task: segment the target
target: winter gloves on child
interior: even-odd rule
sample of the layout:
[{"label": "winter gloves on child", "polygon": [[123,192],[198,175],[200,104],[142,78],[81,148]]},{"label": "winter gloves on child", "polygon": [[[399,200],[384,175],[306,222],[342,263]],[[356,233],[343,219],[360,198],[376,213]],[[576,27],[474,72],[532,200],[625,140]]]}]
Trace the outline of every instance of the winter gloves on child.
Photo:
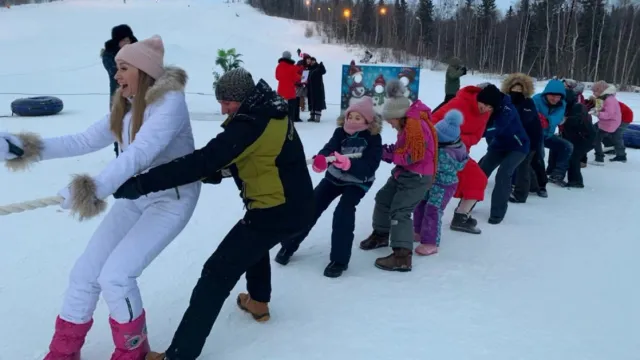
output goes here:
[{"label": "winter gloves on child", "polygon": [[[336,158],[335,159],[332,164],[337,168],[345,171],[349,170],[351,166],[351,162],[350,158],[337,152],[334,152],[330,155]],[[327,160],[325,156],[319,154],[313,157],[312,169],[318,173],[324,172],[328,168],[328,164]]]},{"label": "winter gloves on child", "polygon": [[393,156],[395,149],[395,145],[393,144],[389,144],[391,145],[383,145],[383,147],[382,160],[388,163],[392,163],[393,161]]},{"label": "winter gloves on child", "polygon": [[344,171],[348,171],[349,170],[351,166],[351,162],[349,158],[348,157],[337,152],[335,152],[332,154],[335,158],[335,162],[334,160],[333,164],[335,167]]},{"label": "winter gloves on child", "polygon": [[325,156],[319,154],[313,157],[312,169],[316,172],[319,173],[323,172],[327,169],[328,165],[327,161]]}]

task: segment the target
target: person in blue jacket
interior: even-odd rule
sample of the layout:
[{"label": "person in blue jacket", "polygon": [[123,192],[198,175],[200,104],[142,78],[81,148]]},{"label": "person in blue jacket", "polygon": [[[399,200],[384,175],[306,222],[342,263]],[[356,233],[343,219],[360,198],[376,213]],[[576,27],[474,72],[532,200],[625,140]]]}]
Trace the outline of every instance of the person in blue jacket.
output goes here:
[{"label": "person in blue jacket", "polygon": [[[325,176],[314,190],[315,210],[314,221],[307,231],[282,242],[282,247],[274,260],[282,265],[286,265],[322,214],[336,198],[340,198],[333,215],[330,261],[324,272],[324,277],[337,278],[348,268],[354,236],[356,207],[375,181],[375,174],[382,158],[381,119],[375,113],[372,97],[365,96],[346,110],[344,117],[339,117],[337,122],[338,126],[330,139],[314,158],[312,169],[316,172],[325,172]],[[350,159],[343,155],[361,153],[361,157]],[[335,156],[336,160],[328,166],[326,157]]]},{"label": "person in blue jacket", "polygon": [[544,155],[544,148],[550,149],[557,155],[555,167],[551,172],[547,174],[549,181],[561,186],[565,186],[564,179],[569,167],[569,162],[573,149],[573,145],[567,140],[555,135],[556,128],[563,122],[565,114],[566,104],[565,98],[566,92],[563,82],[559,80],[550,80],[546,86],[543,92],[535,95],[533,99],[538,112],[542,115],[543,121],[543,141],[544,147],[540,149]]},{"label": "person in blue jacket", "polygon": [[488,178],[496,168],[498,169],[492,194],[489,224],[499,224],[505,217],[511,192],[511,179],[517,168],[528,155],[530,148],[530,140],[523,126],[516,108],[512,103],[510,97],[500,92],[493,84],[486,86],[495,88],[495,96],[500,98],[500,106],[494,110],[489,121],[485,134],[488,144],[488,151],[479,165]]},{"label": "person in blue jacket", "polygon": [[501,91],[509,96],[518,113],[523,126],[530,140],[530,146],[529,153],[516,170],[514,178],[514,188],[508,201],[516,203],[525,203],[530,191],[530,170],[531,164],[538,150],[542,145],[542,127],[534,101],[530,98],[534,95],[534,83],[532,78],[522,73],[515,73],[510,75],[502,81]]}]

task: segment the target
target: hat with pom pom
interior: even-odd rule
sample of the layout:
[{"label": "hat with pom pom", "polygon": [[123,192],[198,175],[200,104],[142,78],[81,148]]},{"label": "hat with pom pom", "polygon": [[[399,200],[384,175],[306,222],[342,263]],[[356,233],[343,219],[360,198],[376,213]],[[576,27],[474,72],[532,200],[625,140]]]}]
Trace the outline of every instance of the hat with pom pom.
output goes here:
[{"label": "hat with pom pom", "polygon": [[446,113],[442,121],[439,122],[434,126],[436,130],[438,137],[438,141],[444,143],[453,142],[459,139],[460,135],[460,127],[463,122],[464,117],[462,113],[458,110],[452,109]]},{"label": "hat with pom pom", "polygon": [[382,115],[384,119],[396,119],[405,117],[407,112],[411,105],[411,100],[404,95],[406,89],[403,83],[397,79],[393,79],[386,84],[386,94],[387,98],[385,101],[382,111]]}]

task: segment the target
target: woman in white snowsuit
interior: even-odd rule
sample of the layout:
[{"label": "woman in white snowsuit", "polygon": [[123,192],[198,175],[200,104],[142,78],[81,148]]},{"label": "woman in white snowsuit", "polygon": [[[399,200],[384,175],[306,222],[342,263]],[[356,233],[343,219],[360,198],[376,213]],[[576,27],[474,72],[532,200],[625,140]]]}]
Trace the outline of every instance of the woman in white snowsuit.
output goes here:
[{"label": "woman in white snowsuit", "polygon": [[[112,112],[81,133],[53,138],[41,138],[34,133],[0,134],[0,156],[6,160],[7,167],[15,170],[22,169],[37,161],[77,156],[97,151],[118,141],[121,154],[109,163],[101,173],[93,177],[86,175],[75,176],[69,186],[58,192],[64,199],[62,206],[83,219],[97,215],[106,208],[105,199],[129,178],[194,151],[194,140],[184,93],[187,75],[183,69],[163,66],[164,47],[160,37],[155,37],[123,47],[116,56],[118,67],[116,78],[120,87],[114,96]],[[146,331],[145,313],[136,279],[151,262],[182,230],[190,219],[198,200],[201,184],[197,182],[148,195],[137,200],[116,200],[112,208],[98,227],[72,270],[62,309],[55,323],[55,331],[45,360],[79,360],[81,347],[93,322],[92,318],[101,292],[109,310],[111,328],[115,345],[111,360],[143,360],[149,350]],[[9,152],[8,142],[21,148],[25,153],[19,158]]]}]

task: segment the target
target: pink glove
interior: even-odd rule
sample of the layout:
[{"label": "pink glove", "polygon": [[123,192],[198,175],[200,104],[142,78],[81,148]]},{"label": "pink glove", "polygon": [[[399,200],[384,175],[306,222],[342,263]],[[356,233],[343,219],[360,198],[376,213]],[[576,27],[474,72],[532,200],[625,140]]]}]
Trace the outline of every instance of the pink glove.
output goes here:
[{"label": "pink glove", "polygon": [[319,173],[324,172],[327,168],[328,166],[327,161],[325,156],[321,155],[317,155],[313,157],[312,169],[316,172]]},{"label": "pink glove", "polygon": [[348,171],[350,169],[351,165],[351,161],[348,157],[337,152],[334,152],[332,155],[337,159],[332,163],[335,167],[344,171]]}]

